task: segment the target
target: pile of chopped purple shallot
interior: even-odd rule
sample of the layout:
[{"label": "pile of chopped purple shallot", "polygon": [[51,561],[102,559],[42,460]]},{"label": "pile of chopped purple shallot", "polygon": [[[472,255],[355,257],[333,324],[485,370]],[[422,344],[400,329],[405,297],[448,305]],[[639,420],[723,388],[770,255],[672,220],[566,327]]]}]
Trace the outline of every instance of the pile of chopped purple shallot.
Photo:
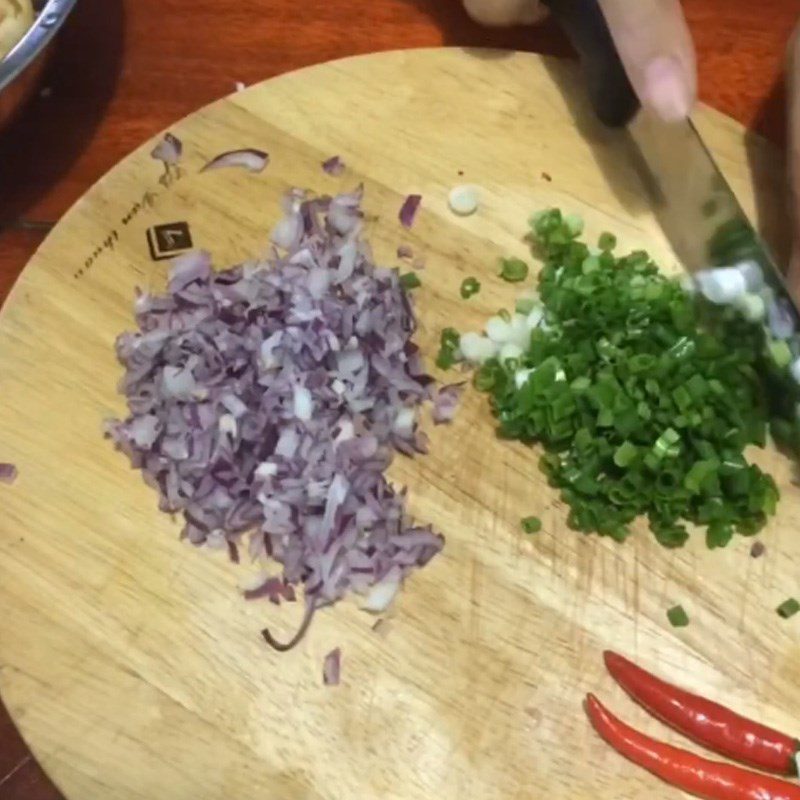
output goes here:
[{"label": "pile of chopped purple shallot", "polygon": [[[426,452],[427,438],[418,428],[417,407],[433,397],[432,380],[424,371],[413,337],[416,327],[411,298],[400,285],[397,272],[374,265],[368,244],[361,240],[361,190],[332,198],[309,198],[296,189],[285,200],[286,215],[272,234],[276,247],[269,259],[214,272],[209,254],[195,251],[174,261],[165,294],[139,293],[134,305],[139,331],[120,335],[116,352],[126,371],[119,390],[127,397],[129,417],[107,423],[107,433],[160,495],[161,510],[184,515],[183,537],[195,544],[229,548],[235,558],[244,539],[254,561],[270,557],[282,565],[282,575],[250,589],[247,595],[294,600],[294,586],[303,585],[306,608],[303,631],[317,607],[336,602],[351,590],[364,596],[364,608],[380,613],[390,604],[406,575],[429,562],[443,546],[443,538],[428,527],[416,527],[406,515],[404,491],[396,491],[383,475],[397,449],[410,456]],[[440,413],[449,414],[453,398],[448,391]],[[279,649],[286,649],[264,631],[265,639]]]}]

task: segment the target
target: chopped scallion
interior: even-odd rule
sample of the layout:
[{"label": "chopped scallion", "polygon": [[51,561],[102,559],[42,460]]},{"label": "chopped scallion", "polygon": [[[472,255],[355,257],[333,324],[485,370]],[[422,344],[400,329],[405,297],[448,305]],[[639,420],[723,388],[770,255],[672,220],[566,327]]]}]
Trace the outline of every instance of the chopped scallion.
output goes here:
[{"label": "chopped scallion", "polygon": [[617,246],[617,240],[616,236],[608,232],[604,232],[599,236],[598,245],[599,249],[603,251],[611,251]]},{"label": "chopped scallion", "polygon": [[684,608],[680,605],[676,605],[668,610],[667,613],[668,620],[672,626],[677,628],[688,627],[690,620]]},{"label": "chopped scallion", "polygon": [[509,282],[522,282],[528,275],[529,269],[527,264],[520,259],[516,258],[501,259],[501,264],[500,277]]},{"label": "chopped scallion", "polygon": [[407,272],[400,276],[399,280],[402,287],[406,290],[412,290],[421,286],[421,281],[418,275],[413,272]]},{"label": "chopped scallion", "polygon": [[777,609],[778,615],[785,619],[788,619],[796,615],[800,610],[800,603],[794,598],[790,598],[783,602]]},{"label": "chopped scallion", "polygon": [[614,461],[617,466],[623,468],[629,467],[637,457],[639,453],[638,447],[627,441],[618,448],[614,455]]},{"label": "chopped scallion", "polygon": [[521,314],[528,316],[537,306],[537,301],[532,298],[518,298],[515,304],[515,312]]},{"label": "chopped scallion", "polygon": [[441,369],[446,370],[452,367],[456,362],[456,351],[460,343],[460,334],[453,327],[448,327],[442,330],[440,337],[440,348],[436,360],[436,365]]},{"label": "chopped scallion", "polygon": [[[532,240],[544,263],[538,275],[537,301],[520,300],[515,309],[520,315],[538,314],[534,324],[474,375],[475,386],[490,393],[500,437],[541,444],[546,452],[540,465],[569,508],[569,526],[624,541],[635,518],[645,516],[656,539],[665,547],[682,547],[689,538],[689,525],[703,526],[709,548],[725,547],[735,534],[751,536],[759,532],[775,512],[779,494],[774,480],[744,456],[749,445],[764,446],[768,428],[782,442],[800,448],[800,389],[778,379],[775,366],[786,361],[786,342],[771,343],[762,326],[727,308],[713,306],[662,273],[643,250],[617,256],[615,236],[602,234],[597,254],[578,238],[582,227],[553,208],[531,217]],[[512,279],[527,273],[527,266],[516,258],[502,262]],[[518,321],[503,315],[502,335]]]},{"label": "chopped scallion", "polygon": [[447,347],[453,349],[457,348],[460,343],[460,335],[458,331],[451,327],[447,327],[442,330],[440,337],[440,343],[442,347]]},{"label": "chopped scallion", "polygon": [[532,534],[540,532],[542,528],[542,521],[537,517],[531,516],[522,519],[521,524],[524,531],[529,534]]},{"label": "chopped scallion", "polygon": [[479,281],[473,277],[468,277],[462,282],[460,290],[461,297],[464,299],[469,299],[480,291],[481,285]]},{"label": "chopped scallion", "polygon": [[569,214],[564,217],[564,223],[573,237],[578,237],[583,233],[584,227],[584,222],[582,218],[575,214]]},{"label": "chopped scallion", "polygon": [[445,348],[441,348],[438,353],[435,363],[438,368],[443,370],[447,370],[453,367],[456,362],[454,351]]}]

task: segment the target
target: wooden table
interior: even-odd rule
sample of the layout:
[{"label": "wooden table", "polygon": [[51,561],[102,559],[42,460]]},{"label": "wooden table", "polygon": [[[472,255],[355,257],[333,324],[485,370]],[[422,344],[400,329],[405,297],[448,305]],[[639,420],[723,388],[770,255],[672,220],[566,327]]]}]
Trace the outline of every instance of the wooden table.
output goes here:
[{"label": "wooden table", "polygon": [[[233,90],[236,82],[253,83],[297,67],[360,52],[441,44],[507,47],[559,54],[569,51],[562,36],[548,24],[535,31],[485,31],[467,21],[455,0],[309,0],[301,6],[288,0],[83,0],[55,49],[45,82],[47,89],[0,139],[0,293],[2,298],[52,224],[104,172],[146,138],[191,111]],[[739,0],[686,0],[684,5],[699,49],[701,99],[777,142],[784,143],[784,93],[781,72],[786,35],[797,13],[795,0],[762,0],[758,5]],[[60,797],[38,768],[6,716],[0,710],[0,798],[38,800]]]}]

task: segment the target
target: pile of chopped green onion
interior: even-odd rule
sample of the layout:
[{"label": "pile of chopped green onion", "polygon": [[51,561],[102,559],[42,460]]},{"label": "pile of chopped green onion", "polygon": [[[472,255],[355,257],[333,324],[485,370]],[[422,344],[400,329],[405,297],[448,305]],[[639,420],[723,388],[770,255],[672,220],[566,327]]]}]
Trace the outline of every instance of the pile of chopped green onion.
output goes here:
[{"label": "pile of chopped green onion", "polygon": [[[675,280],[663,276],[645,251],[616,256],[616,237],[604,233],[594,253],[579,238],[583,226],[551,209],[531,220],[532,238],[544,261],[538,288],[544,316],[519,358],[491,357],[475,373],[475,386],[489,394],[501,437],[544,445],[541,467],[570,508],[569,525],[575,529],[625,540],[636,517],[646,516],[657,540],[668,548],[681,546],[688,540],[687,522],[704,527],[709,548],[726,546],[736,532],[748,536],[759,532],[775,510],[779,495],[775,481],[744,456],[747,445],[764,446],[769,426],[784,443],[800,445],[800,428],[796,416],[797,391],[779,383],[781,379],[762,327],[748,322],[731,309],[714,307],[686,290]],[[449,331],[445,349],[452,356],[457,346],[456,333]]]}]

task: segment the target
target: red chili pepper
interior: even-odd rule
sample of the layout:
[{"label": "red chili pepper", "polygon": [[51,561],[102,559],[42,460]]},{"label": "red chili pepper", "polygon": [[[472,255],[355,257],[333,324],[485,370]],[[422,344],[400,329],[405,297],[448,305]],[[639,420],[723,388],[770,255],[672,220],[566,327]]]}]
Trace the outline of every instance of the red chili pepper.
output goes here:
[{"label": "red chili pepper", "polygon": [[628,694],[653,715],[693,740],[729,758],[766,771],[789,775],[797,775],[796,755],[800,744],[791,737],[739,715],[721,705],[697,696],[657,678],[616,653],[606,651],[604,658],[608,671]]},{"label": "red chili pepper", "polygon": [[653,739],[628,726],[605,709],[596,697],[588,695],[586,706],[587,712],[595,729],[604,740],[622,755],[673,786],[705,800],[800,800],[800,787],[772,776],[756,773],[734,765],[712,761]]}]

